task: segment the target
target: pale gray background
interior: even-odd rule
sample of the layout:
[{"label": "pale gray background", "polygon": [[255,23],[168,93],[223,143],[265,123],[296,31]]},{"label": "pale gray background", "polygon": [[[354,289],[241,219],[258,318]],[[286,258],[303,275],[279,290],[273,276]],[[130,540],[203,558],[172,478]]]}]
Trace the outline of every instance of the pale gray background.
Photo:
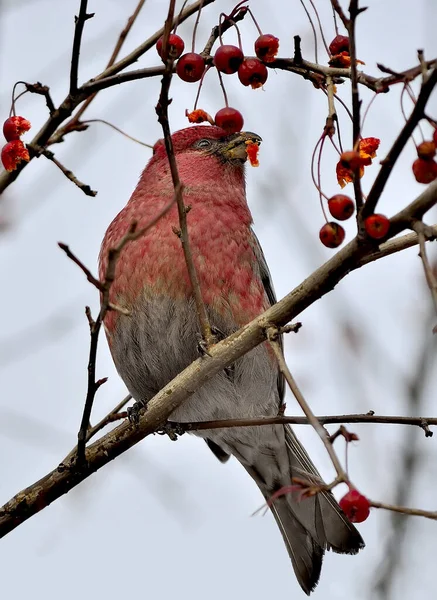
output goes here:
[{"label": "pale gray background", "polygon": [[[152,436],[9,535],[0,543],[1,593],[6,598],[73,599],[135,597],[210,599],[302,598],[280,535],[270,515],[250,517],[263,501],[255,485],[235,461],[221,466],[201,442],[185,435],[178,443]],[[98,294],[57,247],[57,240],[64,241],[95,271],[100,242],[110,220],[126,202],[150,153],[99,123],[86,133],[73,134],[54,150],[60,160],[100,193],[94,199],[85,196],[43,157],[33,162],[1,198],[0,273],[0,378],[0,494],[3,501],[53,468],[73,446],[86,392],[88,326],[82,310],[86,303],[97,309]],[[416,249],[355,272],[302,316],[303,330],[286,341],[290,366],[316,414],[376,411],[387,414],[411,412],[408,383],[415,378],[425,342],[431,344],[432,308]],[[243,88],[236,77],[225,77],[231,104],[243,110],[247,127],[263,136],[260,169],[248,169],[248,195],[258,233],[280,298],[332,254],[317,242],[322,221],[318,198],[309,176],[310,157],[327,115],[326,97],[296,75],[271,71],[264,91]],[[327,556],[315,597],[332,600],[382,598],[434,598],[436,522],[411,518],[389,592],[379,595],[374,589],[385,555],[392,555],[400,544],[391,541],[390,514],[377,510],[359,527],[368,545],[358,557]],[[12,85],[18,79],[48,83],[57,104],[67,92],[74,17],[79,1],[5,0],[1,3],[0,122],[8,115]],[[406,487],[406,503],[432,509],[437,507],[435,438],[425,440],[421,431],[392,426],[351,426],[362,438],[350,451],[350,473],[361,490],[375,500],[394,501],[406,445],[416,444],[420,464]],[[359,19],[358,54],[370,73],[377,74],[376,61],[400,70],[416,64],[416,48],[424,48],[428,59],[437,55],[435,30],[437,7],[434,1],[368,0],[369,10]],[[100,93],[86,116],[105,118],[151,144],[162,134],[154,113],[160,79],[129,83]],[[81,82],[102,70],[136,0],[91,0],[89,7],[97,16],[86,23],[80,65]],[[294,34],[301,34],[304,57],[313,60],[312,32],[298,0],[250,3],[264,31],[281,37],[280,56],[292,56]],[[379,157],[383,157],[402,125],[398,88],[375,100],[363,134],[382,138]],[[410,173],[415,147],[407,145],[381,203],[381,211],[392,214],[423,190]],[[94,421],[104,414],[125,394],[102,337],[97,376],[110,376],[96,400]],[[163,24],[168,2],[163,0],[149,0],[126,44],[125,53],[136,46]],[[197,87],[175,81],[172,88],[171,123],[173,130],[186,126],[185,109],[192,107]],[[42,97],[28,95],[18,102],[18,112],[31,120],[36,132],[48,114]],[[307,427],[297,431],[328,480],[334,474],[321,443]],[[210,73],[199,105],[213,114],[223,105],[215,74]],[[197,45],[203,44],[220,10],[229,11],[234,3],[226,0],[204,9]],[[323,184],[327,194],[336,193],[335,156],[328,143],[323,159]],[[426,377],[419,414],[435,414],[435,377]],[[329,3],[316,0],[328,40],[334,36]],[[248,18],[241,26],[246,52],[250,55],[256,31]],[[159,64],[154,49],[140,60],[137,67]],[[344,112],[339,108],[346,147],[351,134]],[[367,169],[362,188],[368,190],[378,167]],[[189,46],[192,19],[179,29]],[[288,398],[288,413],[298,412],[292,398]],[[231,31],[225,38],[232,44],[236,35]],[[348,222],[349,238],[355,225]],[[341,96],[349,98],[346,84]],[[437,117],[435,98],[431,113]]]}]

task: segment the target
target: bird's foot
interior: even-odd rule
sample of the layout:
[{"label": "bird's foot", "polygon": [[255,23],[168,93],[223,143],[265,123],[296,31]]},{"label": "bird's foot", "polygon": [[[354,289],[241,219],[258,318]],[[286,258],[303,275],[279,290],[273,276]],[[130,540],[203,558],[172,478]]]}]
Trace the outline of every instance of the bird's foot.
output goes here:
[{"label": "bird's foot", "polygon": [[131,424],[136,425],[138,425],[139,421],[139,418],[142,411],[147,409],[147,406],[145,402],[141,401],[136,401],[132,406],[127,408],[127,412],[128,418]]}]

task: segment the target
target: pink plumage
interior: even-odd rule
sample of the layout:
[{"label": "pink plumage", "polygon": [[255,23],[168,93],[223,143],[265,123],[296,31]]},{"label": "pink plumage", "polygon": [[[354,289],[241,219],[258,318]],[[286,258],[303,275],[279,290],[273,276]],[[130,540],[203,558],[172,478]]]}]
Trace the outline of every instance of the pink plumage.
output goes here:
[{"label": "pink plumage", "polygon": [[[189,237],[202,295],[211,324],[219,337],[228,335],[257,316],[275,300],[269,272],[257,239],[251,228],[252,218],[246,201],[244,171],[247,142],[260,143],[261,138],[253,133],[226,134],[222,129],[210,126],[194,126],[175,133],[172,138],[180,178],[184,186],[183,195],[185,205],[191,207],[187,217]],[[168,382],[198,357],[200,336],[199,325],[181,242],[174,230],[180,228],[175,205],[145,235],[124,248],[117,264],[115,281],[111,289],[111,302],[130,310],[129,316],[111,310],[105,320],[106,331],[116,367],[136,401],[145,404]],[[191,421],[231,418],[244,418],[277,415],[283,395],[283,382],[272,356],[264,343],[211,379],[172,414],[172,420]],[[298,502],[298,494],[291,493],[275,500],[271,507],[287,547],[297,578],[304,591],[309,594],[317,583],[325,548],[344,553],[356,553],[364,544],[358,532],[345,516],[329,492]],[[290,428],[281,425],[272,426],[221,429],[199,432],[216,456],[224,462],[231,455],[235,456],[255,481],[267,500],[282,486],[289,485],[293,476],[321,482],[318,472]],[[161,140],[155,144],[154,155],[147,165],[129,202],[113,221],[105,235],[100,255],[100,276],[105,274],[108,249],[116,245],[135,220],[142,229],[170,202],[174,192],[165,146]]]}]

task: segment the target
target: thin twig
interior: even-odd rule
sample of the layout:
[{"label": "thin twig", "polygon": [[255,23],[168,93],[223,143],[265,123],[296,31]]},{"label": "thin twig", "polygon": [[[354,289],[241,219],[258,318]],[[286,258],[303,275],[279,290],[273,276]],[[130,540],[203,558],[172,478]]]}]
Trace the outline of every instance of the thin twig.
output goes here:
[{"label": "thin twig", "polygon": [[41,154],[55,164],[67,178],[75,184],[78,188],[82,190],[85,195],[93,197],[97,196],[97,191],[91,189],[89,185],[82,182],[76,177],[72,171],[68,169],[59,162],[56,158],[53,152],[46,149],[41,151]]},{"label": "thin twig", "polygon": [[71,259],[81,269],[85,275],[88,281],[93,285],[101,292],[103,292],[103,285],[100,280],[94,277],[91,272],[71,251],[68,245],[58,241],[58,246],[66,253],[67,257]]},{"label": "thin twig", "polygon": [[[106,67],[107,68],[111,67],[115,62],[125,41],[141,10],[146,0],[140,0],[133,14],[129,18],[126,25],[120,34]],[[88,97],[75,115],[62,129],[57,135],[62,139],[63,134],[72,130],[75,124],[79,123],[81,117],[96,96],[97,92]]]},{"label": "thin twig", "polygon": [[370,501],[370,505],[375,508],[379,508],[388,510],[413,516],[421,516],[433,520],[437,520],[437,511],[428,511],[424,510],[400,506],[374,501]]},{"label": "thin twig", "polygon": [[315,416],[305,399],[292,375],[284,358],[282,350],[278,340],[278,331],[277,327],[267,327],[266,334],[270,345],[275,355],[280,371],[284,376],[293,394],[308,420],[321,439],[328,453],[337,474],[336,482],[349,482],[348,476],[344,470],[330,441],[328,433]]},{"label": "thin twig", "polygon": [[[359,143],[361,135],[361,117],[360,115],[361,103],[359,95],[356,47],[356,19],[360,12],[358,5],[358,0],[351,0],[349,8],[350,16],[347,27],[349,36],[349,45],[351,65],[351,86],[352,108],[353,140],[353,149],[359,151]],[[357,211],[358,227],[362,227],[360,222],[361,216],[360,210],[363,202],[361,186],[361,179],[358,170],[355,173],[353,179],[354,192]]]},{"label": "thin twig", "polygon": [[[186,422],[182,423],[169,421],[168,424],[182,431],[197,431],[221,428],[244,427],[287,424],[302,425],[312,425],[308,417],[304,417],[283,415],[283,416],[253,418],[247,419],[231,419],[215,420],[200,422]],[[367,413],[361,414],[352,414],[321,416],[315,416],[315,418],[321,425],[350,423],[373,424],[412,425],[425,430],[426,427],[433,426],[437,426],[437,417],[412,417],[385,415],[375,415],[372,410]],[[433,437],[428,433],[427,437]]]},{"label": "thin twig", "polygon": [[78,72],[80,53],[83,30],[85,22],[94,16],[94,13],[87,13],[87,8],[88,0],[81,0],[80,4],[79,15],[75,17],[75,29],[71,62],[70,79],[70,86],[69,93],[72,95],[78,91]]},{"label": "thin twig", "polygon": [[56,111],[55,106],[50,94],[50,90],[48,86],[42,85],[39,81],[34,84],[30,84],[23,81],[22,83],[26,88],[28,92],[37,94],[45,97],[47,107],[49,111],[50,117]]},{"label": "thin twig", "polygon": [[[161,90],[156,110],[157,115],[163,131],[166,150],[169,162],[178,210],[180,229],[178,233],[181,241],[190,281],[195,302],[202,336],[207,348],[212,344],[213,337],[206,308],[203,300],[198,277],[192,254],[187,225],[187,212],[183,198],[183,185],[180,180],[175,156],[172,141],[168,117],[169,96],[174,60],[171,56],[167,56],[164,75],[162,79]],[[170,0],[169,10],[164,30],[164,41],[169,32],[173,22],[173,15],[175,0]]]},{"label": "thin twig", "polygon": [[65,244],[59,243],[60,248],[64,250],[69,258],[78,265],[85,274],[90,282],[101,291],[101,306],[98,317],[94,322],[91,316],[90,309],[86,306],[86,312],[90,327],[90,347],[88,365],[88,380],[87,393],[80,427],[78,435],[77,454],[77,463],[83,465],[85,458],[85,450],[92,408],[97,390],[105,382],[102,380],[96,381],[96,360],[99,335],[102,324],[107,312],[111,310],[117,310],[125,314],[127,313],[126,309],[116,306],[110,302],[110,291],[115,278],[116,265],[122,250],[129,242],[134,241],[145,234],[150,229],[168,212],[175,202],[175,195],[170,202],[150,221],[142,229],[137,229],[137,223],[132,223],[127,233],[122,237],[117,246],[109,250],[104,281],[97,280],[85,266],[70,250]]},{"label": "thin twig", "polygon": [[[417,221],[413,223],[412,227],[417,234],[420,251],[419,253],[423,266],[427,283],[430,290],[432,299],[434,304],[435,310],[437,313],[437,281],[427,255],[426,248],[426,242],[432,235],[432,229],[424,225],[422,221]],[[437,333],[437,324],[433,329],[433,333]]]}]

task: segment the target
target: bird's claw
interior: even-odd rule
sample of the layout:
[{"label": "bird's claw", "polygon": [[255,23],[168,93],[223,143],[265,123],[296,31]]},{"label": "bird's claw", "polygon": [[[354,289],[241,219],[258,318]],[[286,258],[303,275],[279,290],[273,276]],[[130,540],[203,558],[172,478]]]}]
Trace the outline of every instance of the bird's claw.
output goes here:
[{"label": "bird's claw", "polygon": [[144,409],[146,409],[146,405],[144,402],[140,401],[136,401],[132,406],[127,408],[127,413],[129,422],[134,425],[138,425],[141,412]]}]

